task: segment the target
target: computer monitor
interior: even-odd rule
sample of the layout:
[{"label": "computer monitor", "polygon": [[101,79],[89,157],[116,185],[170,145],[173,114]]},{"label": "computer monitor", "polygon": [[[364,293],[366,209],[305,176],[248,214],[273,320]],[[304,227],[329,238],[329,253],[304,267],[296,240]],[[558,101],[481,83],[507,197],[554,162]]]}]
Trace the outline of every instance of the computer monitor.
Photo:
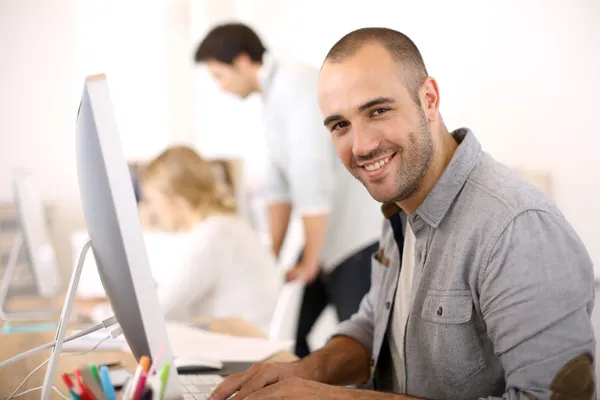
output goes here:
[{"label": "computer monitor", "polygon": [[[6,321],[22,321],[49,320],[58,310],[51,308],[8,310],[9,294],[14,285],[18,268],[22,266],[18,259],[23,249],[25,249],[29,260],[29,268],[35,284],[37,294],[44,299],[58,296],[61,285],[60,274],[53,245],[50,240],[45,209],[35,183],[30,175],[23,171],[15,171],[13,178],[13,195],[16,206],[19,229],[6,264],[3,278],[0,284],[0,318]],[[5,332],[9,332],[13,328],[6,322],[1,329]]]},{"label": "computer monitor", "polygon": [[[105,75],[97,75],[86,79],[77,119],[76,153],[79,187],[84,216],[96,263],[103,286],[125,338],[136,359],[146,354],[153,360],[158,352],[164,344],[161,362],[173,362],[173,355],[168,341],[164,316],[161,310],[145,247],[131,178],[121,145],[107,81]],[[166,394],[173,395],[180,394],[180,385],[175,368],[171,368],[171,374]]]},{"label": "computer monitor", "polygon": [[56,258],[55,250],[51,241],[48,226],[48,220],[42,200],[32,176],[24,170],[14,172],[13,179],[13,192],[23,245],[27,253],[38,294],[42,297],[49,298],[57,296],[60,290],[61,283],[60,274]]}]

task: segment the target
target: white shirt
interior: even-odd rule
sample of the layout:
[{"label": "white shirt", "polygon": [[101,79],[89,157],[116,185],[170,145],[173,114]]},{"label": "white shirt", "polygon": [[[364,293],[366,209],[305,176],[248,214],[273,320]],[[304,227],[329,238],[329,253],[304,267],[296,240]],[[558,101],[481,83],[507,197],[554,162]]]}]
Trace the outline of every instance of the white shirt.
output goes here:
[{"label": "white shirt", "polygon": [[268,179],[269,202],[291,202],[295,212],[302,216],[328,214],[328,228],[326,233],[322,261],[325,270],[329,272],[351,255],[370,244],[376,242],[379,236],[382,220],[379,204],[370,195],[364,186],[349,173],[339,159],[334,148],[330,134],[324,125],[317,97],[318,69],[306,65],[276,62],[266,53],[259,75],[262,90],[266,131],[266,141],[269,152]]},{"label": "white shirt", "polygon": [[393,379],[394,385],[394,392],[399,394],[399,388],[405,386],[398,383],[404,380],[405,374],[404,368],[405,364],[404,349],[405,330],[412,303],[412,287],[415,265],[415,252],[416,238],[408,222],[407,221],[404,238],[401,267],[392,313],[390,327],[390,351],[393,363],[394,375]]},{"label": "white shirt", "polygon": [[159,299],[167,320],[184,320],[194,316],[205,316],[226,317],[239,316],[249,321],[267,333],[283,280],[283,272],[276,267],[275,259],[268,248],[262,244],[257,234],[240,216],[210,216],[188,234],[186,248],[178,261],[165,270],[155,273],[155,277],[160,276],[157,286]]}]

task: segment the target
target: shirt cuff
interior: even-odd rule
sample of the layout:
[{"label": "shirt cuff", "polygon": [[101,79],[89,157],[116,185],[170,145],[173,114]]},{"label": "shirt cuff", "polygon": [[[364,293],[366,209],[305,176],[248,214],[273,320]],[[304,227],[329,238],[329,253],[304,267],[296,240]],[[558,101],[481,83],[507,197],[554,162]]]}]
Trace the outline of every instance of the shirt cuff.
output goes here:
[{"label": "shirt cuff", "polygon": [[280,204],[291,203],[291,198],[287,195],[282,194],[278,195],[274,194],[272,195],[267,195],[266,198],[266,202],[269,204]]},{"label": "shirt cuff", "polygon": [[370,356],[373,354],[373,339],[372,334],[362,327],[357,323],[351,319],[341,322],[338,326],[336,332],[332,335],[332,339],[338,336],[343,336],[348,337],[360,343],[367,351]]},{"label": "shirt cuff", "polygon": [[328,205],[324,205],[320,206],[307,206],[299,207],[294,211],[302,217],[306,217],[322,215],[328,215],[332,211],[332,207]]}]

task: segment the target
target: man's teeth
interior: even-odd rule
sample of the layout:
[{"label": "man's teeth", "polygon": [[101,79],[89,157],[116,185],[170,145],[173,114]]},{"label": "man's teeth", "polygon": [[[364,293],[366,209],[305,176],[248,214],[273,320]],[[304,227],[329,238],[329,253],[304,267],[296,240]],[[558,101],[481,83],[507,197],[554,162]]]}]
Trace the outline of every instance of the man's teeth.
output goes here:
[{"label": "man's teeth", "polygon": [[384,165],[389,161],[390,157],[386,157],[386,158],[375,163],[366,165],[365,164],[364,168],[369,171],[374,171],[380,168]]}]

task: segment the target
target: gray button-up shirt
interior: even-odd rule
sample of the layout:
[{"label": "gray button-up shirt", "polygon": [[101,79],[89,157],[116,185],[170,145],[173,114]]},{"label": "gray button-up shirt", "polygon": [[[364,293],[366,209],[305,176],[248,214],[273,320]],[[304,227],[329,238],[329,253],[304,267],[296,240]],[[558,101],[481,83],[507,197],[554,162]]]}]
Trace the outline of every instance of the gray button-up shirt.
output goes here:
[{"label": "gray button-up shirt", "polygon": [[557,208],[543,193],[483,152],[473,133],[464,128],[452,133],[459,145],[450,163],[433,189],[415,213],[406,216],[394,204],[383,206],[386,217],[381,236],[380,251],[373,256],[372,288],[362,301],[359,311],[349,320],[340,324],[338,334],[355,338],[372,353],[372,374],[368,385],[382,391],[392,391],[393,369],[386,337],[400,269],[402,224],[409,223],[416,237],[412,303],[406,327],[404,347],[404,377],[396,391],[429,399],[590,399],[594,397],[593,359],[595,348],[594,334],[590,318],[594,302],[594,279],[592,263],[584,246],[576,233]]}]

